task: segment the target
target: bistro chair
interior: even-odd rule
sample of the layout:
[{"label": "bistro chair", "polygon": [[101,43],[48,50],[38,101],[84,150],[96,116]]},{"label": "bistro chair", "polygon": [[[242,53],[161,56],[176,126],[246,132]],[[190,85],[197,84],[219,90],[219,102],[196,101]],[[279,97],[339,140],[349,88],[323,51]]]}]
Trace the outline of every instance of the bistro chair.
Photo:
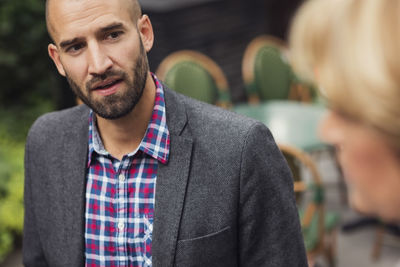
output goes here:
[{"label": "bistro chair", "polygon": [[157,77],[161,79],[167,86],[176,91],[185,95],[207,103],[227,108],[232,106],[226,77],[220,67],[209,57],[197,51],[185,50],[180,50],[182,51],[175,52],[166,57],[160,64],[156,72]]},{"label": "bistro chair", "polygon": [[288,50],[285,42],[275,37],[266,35],[261,35],[250,42],[245,50],[242,62],[242,75],[248,97],[249,103],[257,103],[261,101],[272,100],[299,100],[305,102],[309,102],[313,99],[309,87],[298,79],[294,74],[288,60]]},{"label": "bistro chair", "polygon": [[[335,265],[336,228],[339,222],[339,217],[336,213],[330,212],[325,212],[324,203],[324,189],[320,173],[312,159],[306,153],[301,150],[289,145],[278,144],[279,148],[285,157],[292,172],[294,179],[294,189],[300,217],[303,236],[309,262],[314,262],[317,255],[323,255],[331,267]],[[309,183],[304,179],[302,173],[303,167],[310,172],[311,178]]]}]

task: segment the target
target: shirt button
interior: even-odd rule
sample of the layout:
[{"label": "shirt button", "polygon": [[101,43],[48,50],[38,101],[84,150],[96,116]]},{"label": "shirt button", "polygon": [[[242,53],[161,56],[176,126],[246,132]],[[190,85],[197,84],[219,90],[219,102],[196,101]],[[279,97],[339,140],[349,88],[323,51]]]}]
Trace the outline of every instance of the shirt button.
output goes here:
[{"label": "shirt button", "polygon": [[120,222],[119,224],[118,222],[118,226],[119,230],[123,230],[124,228],[124,223]]},{"label": "shirt button", "polygon": [[124,182],[125,180],[125,176],[122,174],[119,175],[119,180],[120,182]]}]

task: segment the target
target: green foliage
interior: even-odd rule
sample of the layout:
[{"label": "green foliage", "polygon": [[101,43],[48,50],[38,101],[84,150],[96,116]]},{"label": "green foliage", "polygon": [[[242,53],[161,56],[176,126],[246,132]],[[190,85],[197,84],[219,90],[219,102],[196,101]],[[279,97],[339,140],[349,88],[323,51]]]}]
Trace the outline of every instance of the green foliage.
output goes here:
[{"label": "green foliage", "polygon": [[[24,142],[28,131],[31,125],[36,118],[42,114],[49,111],[54,110],[54,104],[48,100],[46,101],[42,101],[40,104],[29,106],[22,108],[19,106],[11,106],[6,108],[0,107],[0,140],[9,140],[21,142]],[[1,167],[1,161],[0,164]]]},{"label": "green foliage", "polygon": [[40,115],[53,109],[52,103],[48,101],[39,105],[23,109],[19,109],[18,107],[0,108],[0,262],[4,259],[7,254],[12,250],[15,243],[16,238],[20,238],[22,234],[23,224],[23,189],[24,177],[23,164],[25,139],[29,128],[35,119]]},{"label": "green foliage", "polygon": [[44,99],[54,99],[59,91],[59,86],[54,66],[47,54],[47,46],[50,41],[47,33],[45,21],[45,1],[41,0],[1,0],[0,11],[0,78],[1,82],[0,101],[4,107],[8,107],[17,105],[21,107],[32,106],[36,105]]},{"label": "green foliage", "polygon": [[55,101],[63,98],[63,93],[56,69],[47,54],[47,46],[50,41],[47,33],[45,21],[45,0],[0,0],[0,78],[1,82],[0,91],[0,263],[12,249],[16,240],[21,238],[23,226],[23,184],[24,180],[23,167],[24,148],[25,140],[29,127],[38,116],[54,109],[56,105]]},{"label": "green foliage", "polygon": [[53,110],[54,106],[51,102],[47,101],[35,106],[29,108],[19,109],[18,107],[0,108],[0,262],[4,259],[7,254],[12,250],[17,238],[21,238],[23,227],[23,191],[24,175],[23,166],[25,139],[29,128],[35,119],[40,115],[46,112]]},{"label": "green foliage", "polygon": [[5,138],[0,140],[0,210],[0,262],[13,247],[14,237],[22,235],[23,221],[23,166],[24,144],[20,142],[16,142]]},{"label": "green foliage", "polygon": [[11,233],[7,231],[4,231],[5,230],[0,227],[0,263],[4,260],[5,256],[12,250],[13,237]]},{"label": "green foliage", "polygon": [[23,227],[23,194],[24,172],[23,166],[25,139],[29,128],[35,119],[40,115],[53,109],[52,102],[43,102],[39,105],[24,109],[20,109],[16,107],[0,108],[0,263],[4,258],[13,248],[16,238],[21,238]]}]

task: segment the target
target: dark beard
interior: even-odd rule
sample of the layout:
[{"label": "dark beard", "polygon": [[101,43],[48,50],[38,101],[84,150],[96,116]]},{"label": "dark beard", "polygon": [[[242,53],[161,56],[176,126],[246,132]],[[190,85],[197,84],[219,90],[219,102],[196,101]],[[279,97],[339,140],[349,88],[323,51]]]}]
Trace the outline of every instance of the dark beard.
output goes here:
[{"label": "dark beard", "polygon": [[[102,74],[95,77],[85,85],[85,89],[88,95],[84,95],[82,90],[67,74],[66,77],[74,93],[89,107],[98,115],[103,118],[112,120],[123,117],[132,111],[140,100],[143,94],[147,79],[147,75],[149,68],[147,57],[141,39],[140,42],[140,52],[135,65],[132,71],[134,79],[133,82],[129,81],[126,73],[122,71],[109,70]],[[109,77],[118,77],[127,83],[128,89],[123,95],[118,95],[114,94],[103,97],[102,101],[96,101],[91,98],[91,91],[92,85],[100,81],[107,79]]]}]

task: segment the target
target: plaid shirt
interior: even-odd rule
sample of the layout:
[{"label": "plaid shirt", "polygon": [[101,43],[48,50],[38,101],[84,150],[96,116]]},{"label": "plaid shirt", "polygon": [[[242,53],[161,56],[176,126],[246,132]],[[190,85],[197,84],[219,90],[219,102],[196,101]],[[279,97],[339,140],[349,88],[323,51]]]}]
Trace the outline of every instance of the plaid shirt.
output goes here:
[{"label": "plaid shirt", "polygon": [[152,266],[152,255],[151,250],[154,207],[158,161],[163,164],[167,163],[169,154],[169,133],[166,123],[165,105],[163,87],[153,74],[154,80],[157,88],[155,102],[151,119],[144,137],[139,146],[136,150],[124,156],[121,161],[114,158],[105,150],[94,121],[94,113],[90,112],[89,123],[89,137],[88,168],[86,192],[85,235],[85,246],[86,266],[116,266],[120,267],[145,266]]}]

